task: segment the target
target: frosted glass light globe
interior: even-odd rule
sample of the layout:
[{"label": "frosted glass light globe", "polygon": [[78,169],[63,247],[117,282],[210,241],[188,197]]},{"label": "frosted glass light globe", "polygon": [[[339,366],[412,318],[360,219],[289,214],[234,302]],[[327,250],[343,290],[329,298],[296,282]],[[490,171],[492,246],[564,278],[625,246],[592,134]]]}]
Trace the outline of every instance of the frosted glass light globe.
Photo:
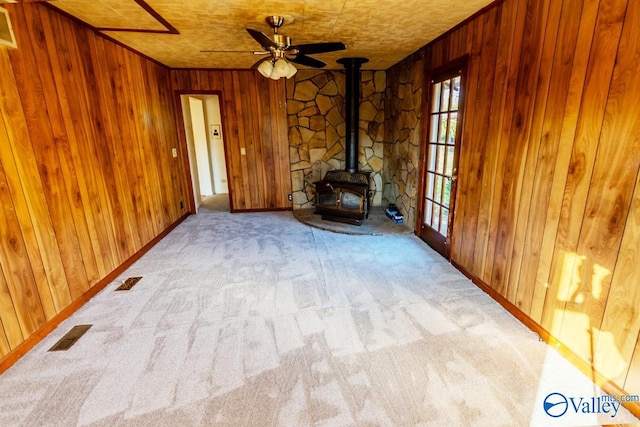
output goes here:
[{"label": "frosted glass light globe", "polygon": [[272,73],[274,68],[270,60],[266,60],[259,64],[257,68],[260,73],[265,77],[270,77]]}]

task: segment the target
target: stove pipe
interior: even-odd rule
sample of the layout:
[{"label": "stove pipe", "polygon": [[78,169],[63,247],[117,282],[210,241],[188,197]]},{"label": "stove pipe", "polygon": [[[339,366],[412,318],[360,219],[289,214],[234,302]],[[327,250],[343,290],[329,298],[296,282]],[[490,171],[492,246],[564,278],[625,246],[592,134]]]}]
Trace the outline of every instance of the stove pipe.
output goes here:
[{"label": "stove pipe", "polygon": [[358,159],[359,117],[360,95],[360,68],[361,64],[368,62],[368,58],[355,57],[350,58],[341,58],[336,61],[344,66],[346,73],[345,110],[346,134],[345,161],[345,170],[350,173],[354,173],[358,171]]}]

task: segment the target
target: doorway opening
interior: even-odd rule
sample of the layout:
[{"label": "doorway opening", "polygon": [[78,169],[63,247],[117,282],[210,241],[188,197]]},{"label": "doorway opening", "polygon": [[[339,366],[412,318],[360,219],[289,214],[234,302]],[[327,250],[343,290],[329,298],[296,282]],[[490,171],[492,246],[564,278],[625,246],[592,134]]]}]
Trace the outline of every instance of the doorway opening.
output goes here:
[{"label": "doorway opening", "polygon": [[450,259],[453,230],[453,219],[456,196],[459,154],[461,142],[467,57],[463,58],[445,67],[430,73],[427,118],[427,130],[422,149],[423,157],[421,171],[421,180],[420,211],[418,217],[419,236],[427,243],[446,258]]},{"label": "doorway opening", "polygon": [[202,206],[209,210],[230,212],[231,208],[230,204],[229,189],[225,156],[224,140],[219,94],[181,94],[180,96],[191,176],[196,214]]}]

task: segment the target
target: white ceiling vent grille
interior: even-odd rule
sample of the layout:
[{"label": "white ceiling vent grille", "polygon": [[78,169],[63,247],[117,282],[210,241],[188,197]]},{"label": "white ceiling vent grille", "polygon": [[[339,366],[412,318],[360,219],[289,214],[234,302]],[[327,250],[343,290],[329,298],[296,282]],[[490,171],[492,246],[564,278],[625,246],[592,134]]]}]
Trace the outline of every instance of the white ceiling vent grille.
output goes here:
[{"label": "white ceiling vent grille", "polygon": [[15,39],[8,12],[4,7],[0,7],[0,45],[8,46],[13,48],[17,48],[17,45]]}]

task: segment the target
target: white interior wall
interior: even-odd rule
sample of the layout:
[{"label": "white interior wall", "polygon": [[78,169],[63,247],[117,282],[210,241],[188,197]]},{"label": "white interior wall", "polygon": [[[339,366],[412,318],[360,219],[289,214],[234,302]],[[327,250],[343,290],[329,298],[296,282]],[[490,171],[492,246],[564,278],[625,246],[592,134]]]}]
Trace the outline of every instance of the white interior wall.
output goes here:
[{"label": "white interior wall", "polygon": [[189,96],[189,104],[190,108],[193,133],[193,138],[195,150],[197,167],[197,173],[200,191],[199,194],[200,198],[210,196],[214,194],[211,173],[209,150],[207,136],[205,115],[204,114],[204,105],[202,100]]},{"label": "white interior wall", "polygon": [[[228,193],[227,173],[225,160],[224,147],[224,136],[222,132],[221,117],[219,99],[218,95],[208,95],[204,97],[205,111],[209,141],[209,158],[211,166],[214,192],[216,194]],[[213,134],[213,130],[212,126],[215,126],[219,133],[217,137]]]}]

